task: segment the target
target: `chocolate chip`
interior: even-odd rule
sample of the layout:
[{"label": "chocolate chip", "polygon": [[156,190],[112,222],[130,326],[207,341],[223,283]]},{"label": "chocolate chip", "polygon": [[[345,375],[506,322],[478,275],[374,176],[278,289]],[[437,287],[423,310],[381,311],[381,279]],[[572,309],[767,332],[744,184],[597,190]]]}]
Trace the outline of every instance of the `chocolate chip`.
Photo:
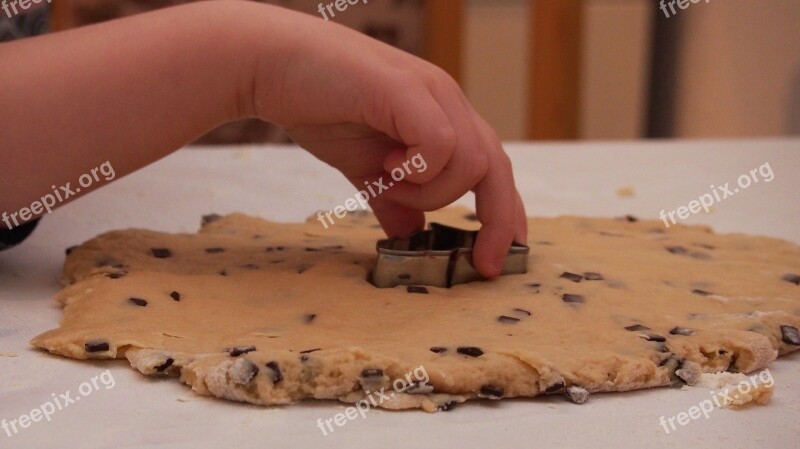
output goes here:
[{"label": "chocolate chip", "polygon": [[585,273],[584,274],[584,278],[588,281],[595,281],[604,280],[604,278],[600,273],[592,272],[587,272]]},{"label": "chocolate chip", "polygon": [[783,342],[792,345],[800,345],[800,332],[797,327],[789,325],[781,325],[780,328]]},{"label": "chocolate chip", "polygon": [[304,272],[313,267],[313,265],[312,264],[308,264],[304,263],[297,266],[297,273],[300,274],[304,273]]},{"label": "chocolate chip", "polygon": [[78,246],[76,244],[75,246],[71,246],[67,248],[66,247],[65,253],[66,255],[70,255]]},{"label": "chocolate chip", "polygon": [[90,341],[85,343],[84,348],[85,346],[85,351],[89,353],[104,352],[108,351],[110,348],[109,342],[99,341]]},{"label": "chocolate chip", "polygon": [[452,410],[456,407],[457,403],[456,401],[449,401],[447,402],[439,405],[437,408],[438,411],[442,411],[447,412]]},{"label": "chocolate chip", "polygon": [[405,280],[410,280],[412,275],[405,273],[398,275],[398,279]]},{"label": "chocolate chip", "polygon": [[669,332],[670,334],[675,335],[690,336],[693,334],[693,330],[689,328],[681,327],[673,327]]},{"label": "chocolate chip", "polygon": [[671,247],[666,247],[667,251],[673,254],[685,254],[688,252],[684,247],[678,246],[675,246]]},{"label": "chocolate chip", "polygon": [[164,259],[164,258],[168,258],[172,256],[172,254],[170,250],[166,248],[152,248],[151,251],[154,257]]},{"label": "chocolate chip", "polygon": [[211,214],[203,215],[202,218],[202,225],[204,226],[211,223],[215,222],[221,219],[223,217],[222,216],[218,214],[213,213]]},{"label": "chocolate chip", "polygon": [[518,318],[502,315],[497,318],[497,319],[500,323],[509,324],[514,324],[520,321],[520,319]]},{"label": "chocolate chip", "polygon": [[529,316],[531,316],[531,312],[527,310],[519,308],[514,308],[513,311],[515,312]]},{"label": "chocolate chip", "polygon": [[139,298],[132,297],[128,300],[132,303],[138,306],[143,307],[147,306],[148,302],[146,300]]},{"label": "chocolate chip", "polygon": [[690,293],[701,296],[707,296],[711,295],[711,293],[707,291],[699,289],[695,289]]},{"label": "chocolate chip", "polygon": [[627,326],[624,328],[629,331],[641,331],[652,330],[648,327],[643,325],[637,324],[633,325]]},{"label": "chocolate chip", "polygon": [[640,337],[648,341],[655,342],[665,342],[666,338],[660,335],[652,333],[646,333],[641,335],[640,336]]},{"label": "chocolate chip", "polygon": [[465,215],[464,218],[469,221],[478,221],[478,218],[476,214],[472,213]]},{"label": "chocolate chip", "polygon": [[305,250],[307,252],[317,252],[322,251],[321,249],[310,247],[306,247]]},{"label": "chocolate chip", "polygon": [[410,293],[423,294],[427,294],[429,293],[427,288],[426,287],[418,286],[408,286],[407,288],[407,292]]},{"label": "chocolate chip", "polygon": [[363,369],[360,376],[364,378],[381,377],[383,376],[383,371],[384,370],[375,368],[373,369]]},{"label": "chocolate chip", "polygon": [[175,301],[180,301],[181,297],[180,293],[176,291],[172,291],[170,294],[170,297]]},{"label": "chocolate chip", "polygon": [[306,324],[311,324],[309,323],[313,322],[317,315],[315,314],[308,314],[304,316],[304,320]]},{"label": "chocolate chip", "polygon": [[266,366],[272,373],[273,384],[278,383],[283,380],[283,376],[281,372],[280,368],[277,362],[271,361],[266,364]]},{"label": "chocolate chip", "polygon": [[582,404],[586,402],[589,398],[590,394],[587,390],[579,386],[571,386],[566,388],[564,394],[567,399],[576,404]]},{"label": "chocolate chip", "polygon": [[504,392],[503,388],[491,385],[485,385],[480,388],[479,396],[486,398],[495,399],[499,399],[503,397]]},{"label": "chocolate chip", "polygon": [[118,279],[124,277],[126,273],[108,273],[104,275],[111,279]]},{"label": "chocolate chip", "polygon": [[265,250],[265,252],[272,252],[276,251],[280,252],[285,250],[285,247],[281,246],[278,246],[274,247],[267,247]]},{"label": "chocolate chip", "polygon": [[160,365],[154,367],[154,370],[158,372],[163,372],[173,365],[174,361],[174,359],[170,357],[165,360],[165,362]]},{"label": "chocolate chip", "polygon": [[218,272],[219,275],[224,276],[228,276],[228,274],[227,270],[223,269]]},{"label": "chocolate chip", "polygon": [[328,251],[339,251],[345,248],[344,247],[343,245],[332,245],[330,246],[326,246],[322,248],[323,250]]},{"label": "chocolate chip", "polygon": [[226,249],[219,247],[214,247],[210,248],[206,248],[205,251],[206,253],[211,254],[218,254],[226,251],[224,250]]},{"label": "chocolate chip", "polygon": [[581,275],[573,273],[568,272],[564,272],[558,277],[567,279],[574,282],[580,282],[583,278]]},{"label": "chocolate chip", "polygon": [[239,347],[234,347],[227,350],[230,356],[235,357],[251,352],[256,351],[256,347],[254,346],[237,346]]},{"label": "chocolate chip", "polygon": [[540,292],[541,283],[527,283],[525,285],[535,291],[532,292],[535,294],[541,293]]},{"label": "chocolate chip", "polygon": [[792,283],[796,285],[800,285],[800,275],[795,274],[791,273],[786,273],[782,278],[784,281]]},{"label": "chocolate chip", "polygon": [[457,350],[458,353],[472,357],[479,357],[485,353],[480,349],[476,347],[458,347]]},{"label": "chocolate chip", "polygon": [[567,303],[582,303],[586,300],[585,299],[582,295],[572,294],[563,294],[562,297],[562,301],[566,302]]},{"label": "chocolate chip", "polygon": [[438,353],[442,353],[447,351],[447,348],[443,347],[431,347],[430,350],[431,352]]},{"label": "chocolate chip", "polygon": [[545,388],[544,392],[547,394],[551,394],[560,392],[565,388],[565,384],[564,381],[559,381]]},{"label": "chocolate chip", "polygon": [[637,222],[638,222],[638,218],[634,216],[630,215],[625,215],[623,218],[628,222],[632,223]]},{"label": "chocolate chip", "polygon": [[306,354],[315,352],[321,350],[321,348],[315,348],[308,350],[300,351],[301,354]]}]

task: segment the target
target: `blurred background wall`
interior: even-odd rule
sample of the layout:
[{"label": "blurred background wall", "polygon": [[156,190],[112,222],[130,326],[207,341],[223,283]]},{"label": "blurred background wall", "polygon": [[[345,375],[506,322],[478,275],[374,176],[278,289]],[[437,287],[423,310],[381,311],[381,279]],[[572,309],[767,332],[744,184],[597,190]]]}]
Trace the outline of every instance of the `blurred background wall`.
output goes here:
[{"label": "blurred background wall", "polygon": [[[459,81],[473,103],[505,140],[548,139],[633,139],[653,137],[698,138],[800,135],[800,0],[789,0],[665,0],[666,15],[659,0],[369,0],[368,4],[357,3],[332,19],[441,65]],[[50,7],[50,22],[57,31],[188,1],[184,0],[54,0]],[[200,140],[204,143],[276,141],[286,140],[279,129],[250,121],[225,126]],[[46,31],[41,11],[34,17],[20,17],[14,24],[0,16],[0,41]],[[272,0],[276,4],[318,16],[317,7],[333,0]],[[669,1],[673,1],[674,14],[669,11]]]}]

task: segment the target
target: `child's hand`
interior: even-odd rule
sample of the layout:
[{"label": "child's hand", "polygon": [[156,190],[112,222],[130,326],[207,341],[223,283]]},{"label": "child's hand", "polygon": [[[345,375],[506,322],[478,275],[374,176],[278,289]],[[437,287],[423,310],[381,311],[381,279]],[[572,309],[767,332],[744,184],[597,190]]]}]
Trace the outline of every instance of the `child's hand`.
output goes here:
[{"label": "child's hand", "polygon": [[[382,177],[385,189],[369,203],[389,236],[403,236],[423,228],[425,220],[423,212],[445,207],[471,190],[476,194],[477,215],[483,226],[475,248],[475,263],[480,272],[491,277],[499,274],[512,239],[525,244],[527,228],[524,207],[514,184],[511,164],[495,132],[474,110],[455,81],[442,70],[422,60],[341,26],[287,12],[292,17],[294,37],[288,39],[287,62],[276,67],[274,62],[256,75],[253,108],[258,117],[281,125],[297,143],[325,162],[339,169],[357,189],[362,190]],[[405,162],[407,175],[402,182],[394,182],[389,173]],[[427,167],[423,171],[407,162],[419,154]]]}]

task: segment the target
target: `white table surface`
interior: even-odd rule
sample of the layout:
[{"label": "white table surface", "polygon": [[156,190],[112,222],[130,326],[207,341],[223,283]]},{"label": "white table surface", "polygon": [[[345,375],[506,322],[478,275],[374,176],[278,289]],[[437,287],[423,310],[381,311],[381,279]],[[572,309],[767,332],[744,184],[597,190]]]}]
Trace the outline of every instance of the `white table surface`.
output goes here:
[{"label": "white table surface", "polygon": [[[81,384],[109,368],[115,383],[52,415],[52,422],[40,421],[10,437],[0,429],[0,448],[178,448],[435,447],[492,448],[496,447],[735,448],[746,447],[797,448],[800,426],[800,353],[779,360],[770,367],[777,384],[772,405],[739,411],[722,409],[667,434],[659,424],[659,416],[672,416],[709,397],[708,389],[661,389],[594,396],[582,407],[554,398],[465,404],[448,413],[370,411],[366,419],[356,419],[324,437],[315,423],[344,409],[338,402],[307,403],[286,408],[264,408],[199,397],[177,381],[147,379],[121,362],[79,362],[33,350],[27,342],[38,333],[55,327],[63,314],[53,298],[66,248],[108,230],[133,226],[173,232],[195,232],[202,214],[240,211],[278,221],[300,221],[313,210],[332,208],[354,194],[342,177],[304,152],[290,147],[186,149],[52,213],[24,245],[0,254],[0,353],[16,353],[16,357],[0,356],[0,419],[14,419],[67,390],[75,392]],[[560,215],[619,216],[625,214],[655,218],[661,209],[672,210],[709,191],[710,184],[735,183],[738,176],[769,162],[775,180],[756,184],[714,206],[712,213],[692,216],[687,223],[705,223],[722,232],[746,232],[780,237],[800,242],[800,139],[777,140],[507,145],[529,215]],[[614,191],[627,185],[635,189],[634,198],[621,198]]]}]

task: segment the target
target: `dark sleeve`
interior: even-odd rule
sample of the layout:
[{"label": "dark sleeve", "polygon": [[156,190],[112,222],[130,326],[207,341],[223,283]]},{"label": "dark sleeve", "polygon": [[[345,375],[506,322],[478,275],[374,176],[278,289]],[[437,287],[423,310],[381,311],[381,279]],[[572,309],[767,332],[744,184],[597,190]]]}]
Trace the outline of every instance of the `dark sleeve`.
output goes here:
[{"label": "dark sleeve", "polygon": [[39,219],[35,220],[9,230],[4,225],[0,227],[0,251],[10,248],[20,243],[28,237],[34,230],[38,224]]}]

